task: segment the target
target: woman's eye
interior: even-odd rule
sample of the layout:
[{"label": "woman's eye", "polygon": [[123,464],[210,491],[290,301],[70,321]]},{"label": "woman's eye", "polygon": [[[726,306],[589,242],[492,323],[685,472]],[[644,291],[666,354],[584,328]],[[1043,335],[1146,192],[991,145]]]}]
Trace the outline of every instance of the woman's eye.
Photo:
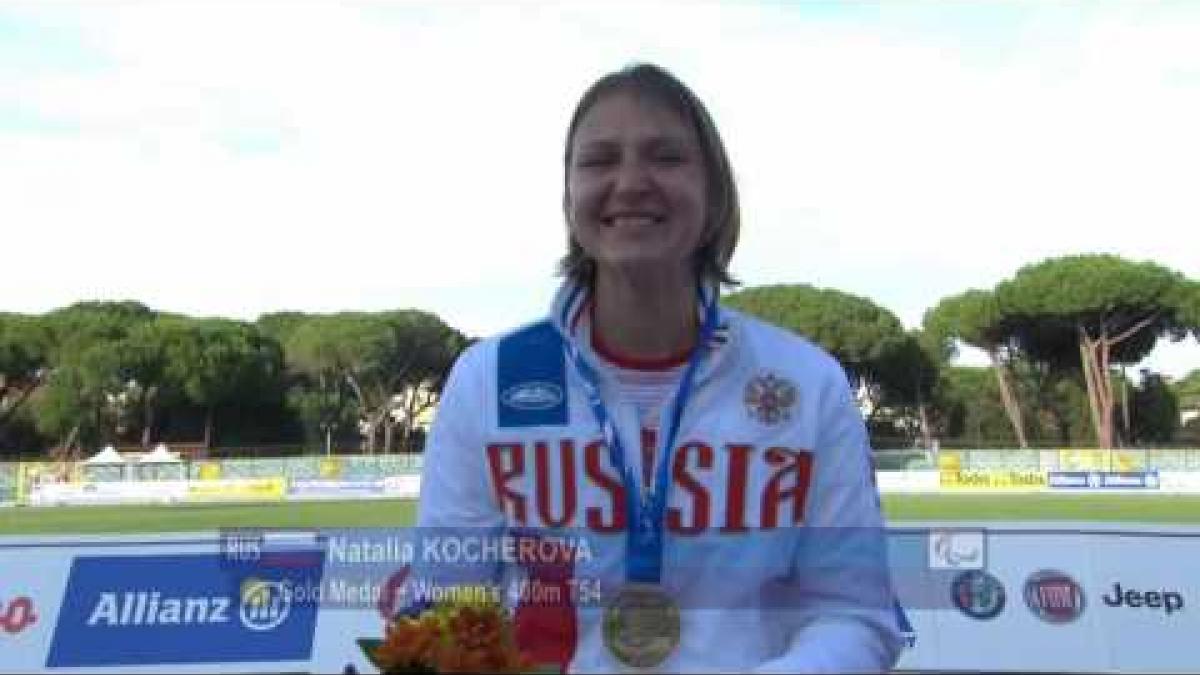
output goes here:
[{"label": "woman's eye", "polygon": [[582,156],[576,161],[576,166],[583,168],[589,168],[602,167],[612,165],[615,161],[614,157],[603,155],[595,155],[593,156]]}]

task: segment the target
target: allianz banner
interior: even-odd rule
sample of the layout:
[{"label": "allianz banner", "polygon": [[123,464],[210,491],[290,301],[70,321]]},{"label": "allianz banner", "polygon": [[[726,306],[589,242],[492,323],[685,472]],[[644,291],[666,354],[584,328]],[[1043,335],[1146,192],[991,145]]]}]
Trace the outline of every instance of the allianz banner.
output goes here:
[{"label": "allianz banner", "polygon": [[173,664],[303,661],[310,659],[319,604],[302,590],[320,587],[325,553],[316,551],[288,566],[239,564],[219,553],[79,556],[74,558],[46,662],[46,667],[131,666]]}]

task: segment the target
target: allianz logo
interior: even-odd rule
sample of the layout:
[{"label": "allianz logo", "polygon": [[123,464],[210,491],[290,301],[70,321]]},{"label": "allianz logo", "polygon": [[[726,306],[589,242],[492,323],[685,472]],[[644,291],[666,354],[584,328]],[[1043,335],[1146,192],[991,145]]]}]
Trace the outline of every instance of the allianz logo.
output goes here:
[{"label": "allianz logo", "polygon": [[501,401],[505,406],[521,410],[544,410],[553,408],[561,404],[564,400],[562,388],[554,383],[539,381],[532,381],[513,385],[505,390],[501,396]]},{"label": "allianz logo", "polygon": [[88,627],[104,626],[108,627],[231,624],[235,619],[247,629],[253,631],[269,631],[281,625],[290,614],[292,594],[287,583],[250,579],[242,583],[239,599],[220,595],[200,596],[173,596],[154,591],[101,592],[86,621]]}]

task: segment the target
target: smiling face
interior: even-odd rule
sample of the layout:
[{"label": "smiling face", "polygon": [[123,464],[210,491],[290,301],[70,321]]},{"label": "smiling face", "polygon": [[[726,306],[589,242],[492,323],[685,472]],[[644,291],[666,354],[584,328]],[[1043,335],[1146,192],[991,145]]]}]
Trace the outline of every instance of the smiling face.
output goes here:
[{"label": "smiling face", "polygon": [[580,120],[572,139],[567,169],[567,210],[572,237],[603,274],[606,270],[676,269],[693,274],[693,260],[706,231],[706,174],[704,158],[695,132],[678,113],[648,97],[619,89],[598,99]]}]

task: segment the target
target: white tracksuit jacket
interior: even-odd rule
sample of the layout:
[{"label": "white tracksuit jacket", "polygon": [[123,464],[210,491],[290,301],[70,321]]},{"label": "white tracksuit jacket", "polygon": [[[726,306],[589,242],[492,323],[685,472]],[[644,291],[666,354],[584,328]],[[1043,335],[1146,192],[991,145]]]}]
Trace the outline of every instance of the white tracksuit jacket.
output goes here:
[{"label": "white tracksuit jacket", "polygon": [[[879,504],[864,427],[842,367],[826,353],[801,337],[732,310],[720,307],[716,331],[704,351],[676,438],[667,518],[662,584],[676,596],[682,610],[681,645],[658,669],[664,672],[701,671],[876,672],[892,668],[901,648]],[[577,557],[575,577],[603,579],[607,590],[624,581],[625,515],[619,472],[613,468],[578,375],[563,354],[561,334],[575,341],[583,356],[604,374],[586,331],[571,325],[587,298],[569,284],[559,291],[550,319],[473,345],[453,366],[426,448],[418,520],[419,528],[536,528],[588,536],[590,558]],[[570,668],[577,673],[629,670],[610,655],[602,640],[602,598],[580,596],[575,610],[578,638]],[[640,424],[633,408],[611,398],[611,384],[602,378],[601,391],[626,447],[626,459],[641,477]]]}]

